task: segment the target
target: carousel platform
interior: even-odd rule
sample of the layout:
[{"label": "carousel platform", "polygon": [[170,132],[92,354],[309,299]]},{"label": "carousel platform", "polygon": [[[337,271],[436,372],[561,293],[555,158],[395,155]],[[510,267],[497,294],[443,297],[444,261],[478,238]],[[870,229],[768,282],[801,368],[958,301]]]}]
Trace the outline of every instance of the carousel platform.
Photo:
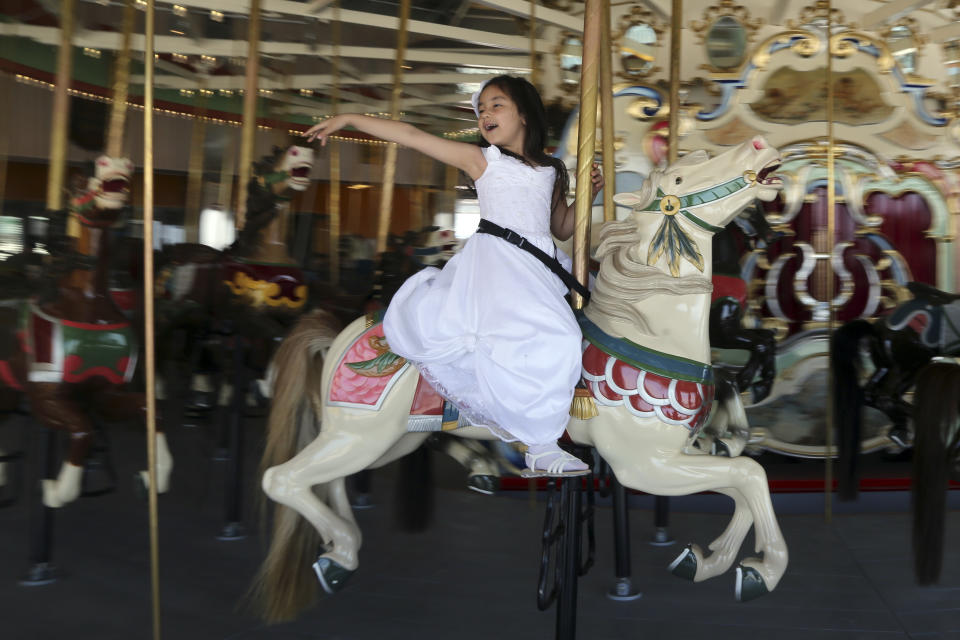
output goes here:
[{"label": "carousel platform", "polygon": [[[395,467],[378,470],[373,476],[373,508],[356,512],[365,536],[360,569],[342,593],[321,599],[295,622],[265,627],[239,605],[266,546],[253,514],[254,455],[247,456],[245,493],[247,538],[227,542],[216,539],[223,524],[224,463],[213,460],[215,438],[209,428],[178,428],[169,434],[176,462],[171,492],[160,499],[160,576],[163,637],[180,639],[438,639],[452,636],[462,640],[501,638],[554,639],[555,611],[537,611],[536,586],[544,505],[542,493],[507,491],[492,497],[466,491],[463,470],[450,460],[435,454],[436,520],[424,534],[401,533],[394,524],[392,490]],[[613,584],[612,511],[607,501],[597,504],[597,563],[580,582],[576,638],[595,640],[672,638],[722,640],[727,638],[828,639],[960,638],[960,550],[948,546],[940,585],[929,589],[914,586],[910,561],[909,495],[904,491],[865,492],[856,504],[838,504],[831,523],[824,522],[822,493],[776,493],[773,500],[792,556],[788,572],[775,592],[745,605],[734,601],[734,573],[696,585],[671,576],[665,568],[690,540],[705,545],[722,531],[732,510],[728,499],[711,494],[673,500],[669,532],[679,543],[669,547],[650,546],[653,529],[652,497],[630,496],[633,581],[644,596],[632,602],[613,602],[605,596]],[[152,636],[147,505],[128,481],[143,462],[142,439],[134,430],[110,430],[111,454],[120,480],[114,492],[81,500],[55,513],[52,557],[60,576],[52,585],[26,587],[18,584],[28,567],[33,491],[23,491],[19,501],[0,510],[0,638],[8,639],[146,639]],[[947,542],[960,534],[960,513],[954,493],[947,524]],[[251,444],[262,436],[262,419],[248,419],[245,426]],[[752,551],[752,535],[744,543],[743,556]],[[0,431],[18,433],[11,420]],[[808,463],[785,463],[803,470]]]}]

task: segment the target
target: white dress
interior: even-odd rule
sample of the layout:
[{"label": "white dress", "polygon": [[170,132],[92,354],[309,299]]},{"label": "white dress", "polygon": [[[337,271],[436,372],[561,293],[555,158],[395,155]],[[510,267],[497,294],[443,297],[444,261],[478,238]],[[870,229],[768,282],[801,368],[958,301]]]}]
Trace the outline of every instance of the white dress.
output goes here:
[{"label": "white dress", "polygon": [[[533,255],[492,235],[475,233],[441,271],[429,266],[408,279],[391,300],[382,325],[391,350],[413,362],[441,394],[453,402],[472,424],[486,426],[504,440],[538,444],[555,441],[566,428],[573,391],[580,373],[581,331],[564,296],[568,292],[561,280]],[[483,149],[488,166],[475,183],[482,217],[517,232],[551,256],[556,252],[549,228],[555,169],[551,167],[531,167],[491,146]]]}]

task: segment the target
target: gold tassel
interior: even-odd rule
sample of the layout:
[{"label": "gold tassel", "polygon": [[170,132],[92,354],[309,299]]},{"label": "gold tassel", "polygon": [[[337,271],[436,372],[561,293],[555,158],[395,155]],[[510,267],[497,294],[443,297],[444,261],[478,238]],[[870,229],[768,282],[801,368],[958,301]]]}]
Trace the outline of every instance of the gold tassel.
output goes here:
[{"label": "gold tassel", "polygon": [[581,388],[576,388],[574,396],[571,403],[570,414],[573,417],[582,420],[588,420],[599,415],[595,402],[589,389]]}]

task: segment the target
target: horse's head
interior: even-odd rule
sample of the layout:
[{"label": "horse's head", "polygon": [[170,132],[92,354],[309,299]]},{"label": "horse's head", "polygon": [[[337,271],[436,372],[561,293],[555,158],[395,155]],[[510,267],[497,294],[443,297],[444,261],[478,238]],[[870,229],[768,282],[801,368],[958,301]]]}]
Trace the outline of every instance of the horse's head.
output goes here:
[{"label": "horse's head", "polygon": [[704,151],[696,151],[688,154],[665,169],[652,172],[640,190],[616,195],[614,201],[643,212],[660,212],[670,217],[681,212],[703,229],[721,228],[754,199],[769,201],[776,197],[781,181],[770,174],[780,165],[780,153],[759,136],[711,159]]},{"label": "horse's head", "polygon": [[85,225],[100,227],[110,226],[116,222],[122,209],[126,206],[129,196],[130,177],[133,171],[133,164],[128,158],[114,158],[103,154],[94,162],[94,175],[88,179],[86,187],[71,198],[70,209]]},{"label": "horse's head", "polygon": [[309,147],[290,145],[282,156],[277,170],[287,175],[286,182],[293,191],[305,191],[310,185],[310,176],[314,163],[314,150]]},{"label": "horse's head", "polygon": [[436,227],[429,227],[421,234],[420,241],[413,251],[414,260],[424,266],[437,266],[445,263],[452,258],[458,247],[458,243],[453,230]]},{"label": "horse's head", "polygon": [[125,206],[129,197],[130,177],[134,168],[132,162],[126,158],[114,158],[106,155],[102,155],[95,160],[94,176],[89,179],[87,187],[92,194],[99,209],[110,210],[119,210]]}]

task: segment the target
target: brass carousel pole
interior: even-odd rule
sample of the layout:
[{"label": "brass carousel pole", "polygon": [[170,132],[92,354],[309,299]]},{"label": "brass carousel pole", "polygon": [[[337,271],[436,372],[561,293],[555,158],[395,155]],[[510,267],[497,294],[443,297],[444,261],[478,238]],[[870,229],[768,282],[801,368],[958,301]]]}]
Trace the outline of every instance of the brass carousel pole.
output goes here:
[{"label": "brass carousel pole", "polygon": [[[596,141],[596,120],[602,13],[602,0],[587,0],[585,7],[581,75],[579,125],[575,206],[575,223],[573,241],[573,276],[585,286],[588,281],[589,243],[592,202],[592,188],[591,173]],[[580,310],[586,302],[578,292],[571,291],[573,308]]]},{"label": "brass carousel pole", "polygon": [[236,225],[238,229],[243,228],[245,221],[246,193],[247,183],[251,177],[255,146],[258,88],[260,24],[260,14],[261,0],[250,0],[250,7],[248,31],[248,47],[244,93],[240,159]]},{"label": "brass carousel pole", "polygon": [[615,209],[613,199],[615,191],[615,172],[614,129],[611,47],[611,15],[610,0],[602,0],[603,7],[601,21],[600,73],[601,118],[602,140],[602,170],[607,185],[603,190],[603,203],[604,221],[611,221],[615,219]]},{"label": "brass carousel pole", "polygon": [[683,9],[683,0],[672,0],[671,21],[670,57],[671,62],[669,88],[669,118],[668,163],[672,164],[677,160],[679,143],[679,124],[680,108],[679,101],[681,34],[681,20]]},{"label": "brass carousel pole", "polygon": [[[831,255],[835,236],[835,218],[836,196],[834,145],[834,97],[833,74],[832,35],[833,20],[832,2],[827,0],[827,42],[826,46],[827,58],[826,72],[827,98],[826,108],[828,145],[827,152],[827,234]],[[833,463],[832,459],[834,446],[833,393],[833,378],[832,367],[828,367],[828,379],[827,383],[828,393],[826,435],[824,506],[825,521],[829,523],[832,519]],[[832,335],[835,320],[834,297],[834,278],[832,263],[828,258],[827,263],[826,293],[828,305],[828,334]]]},{"label": "brass carousel pole", "polygon": [[196,111],[191,134],[191,143],[188,170],[188,177],[185,218],[184,225],[188,242],[199,242],[199,223],[202,203],[203,185],[204,143],[206,136],[206,108],[207,96],[204,90],[205,84],[202,80],[199,86],[199,95],[196,102]]},{"label": "brass carousel pole", "polygon": [[120,157],[123,153],[122,146],[125,126],[129,86],[130,70],[131,42],[135,16],[135,8],[132,0],[125,0],[122,18],[122,44],[115,61],[113,99],[109,124],[106,151],[107,155],[114,158]]},{"label": "brass carousel pole", "polygon": [[[340,210],[341,183],[340,144],[338,140],[334,139],[329,141],[330,149],[329,153],[330,161],[329,206],[328,205],[329,219],[328,243],[330,284],[334,286],[339,285],[340,277],[339,242],[341,221]],[[332,25],[333,34],[333,67],[332,71],[333,81],[331,96],[331,115],[336,115],[339,109],[340,91],[340,45],[341,41],[340,0],[335,0],[334,7],[334,17]]]},{"label": "brass carousel pole", "polygon": [[536,37],[536,0],[530,0],[530,31],[529,35],[530,39],[530,83],[535,87],[539,89],[539,77],[537,60]]},{"label": "brass carousel pole", "polygon": [[144,123],[143,220],[144,290],[147,294],[144,298],[145,325],[144,329],[147,409],[147,448],[149,471],[149,504],[151,577],[153,628],[153,639],[159,640],[161,636],[160,617],[157,476],[155,365],[154,332],[154,299],[150,294],[154,289],[153,239],[154,201],[154,142],[153,119],[154,97],[154,42],[155,20],[154,0],[148,0],[145,12],[144,83]]},{"label": "brass carousel pole", "polygon": [[[378,255],[385,251],[392,207],[398,148],[397,143],[390,143],[387,147],[379,213],[376,251]],[[391,99],[391,118],[399,121],[400,109],[400,99],[402,92],[402,85],[403,65],[406,51],[408,23],[411,4],[410,0],[401,0],[399,26],[397,37],[397,55],[394,66],[394,84]]]},{"label": "brass carousel pole", "polygon": [[69,89],[72,64],[72,39],[75,22],[75,0],[62,0],[60,7],[61,39],[58,52],[53,101],[49,157],[50,157],[46,199],[47,211],[57,211],[63,207],[63,191],[66,162],[67,141],[69,117]]}]

